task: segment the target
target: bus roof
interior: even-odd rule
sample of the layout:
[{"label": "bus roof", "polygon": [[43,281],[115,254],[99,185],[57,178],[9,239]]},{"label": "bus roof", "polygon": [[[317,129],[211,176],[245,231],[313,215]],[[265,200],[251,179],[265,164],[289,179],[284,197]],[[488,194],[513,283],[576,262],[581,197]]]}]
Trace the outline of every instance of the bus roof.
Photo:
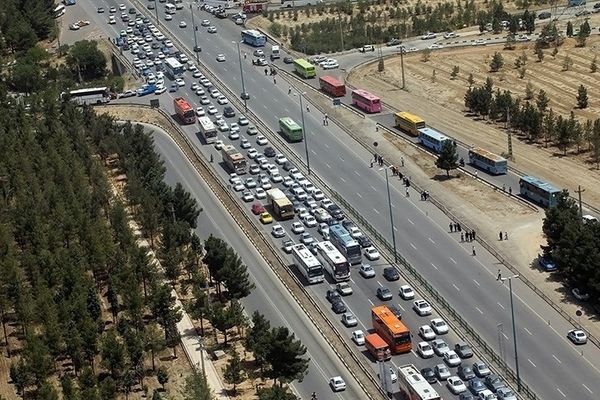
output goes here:
[{"label": "bus roof", "polygon": [[280,123],[286,125],[288,128],[293,129],[299,129],[301,128],[294,120],[289,117],[283,117],[279,119]]},{"label": "bus roof", "polygon": [[355,95],[355,94],[364,98],[368,100],[379,100],[381,99],[377,96],[365,90],[361,89],[356,89],[352,91],[352,94]]},{"label": "bus roof", "polygon": [[249,30],[244,30],[241,32],[243,35],[247,35],[255,37],[260,37],[264,36],[260,31],[256,30],[251,30],[251,29]]},{"label": "bus roof", "polygon": [[405,379],[403,379],[412,389],[419,397],[422,400],[428,400],[441,399],[437,392],[433,388],[424,378],[413,364],[408,365],[399,367],[399,374]]},{"label": "bus roof", "polygon": [[344,86],[344,83],[333,77],[328,75],[324,75],[326,76],[322,76],[319,78],[321,82],[322,81],[326,82],[335,87],[339,87]]},{"label": "bus roof", "polygon": [[389,329],[392,334],[397,335],[408,332],[408,329],[395,315],[385,304],[380,306],[376,306],[372,308],[372,313],[376,315]]},{"label": "bus roof", "polygon": [[341,224],[335,224],[330,226],[330,234],[335,236],[346,245],[350,245],[354,243],[358,244],[358,243]]},{"label": "bus roof", "polygon": [[414,124],[423,123],[425,122],[422,118],[416,115],[409,113],[410,112],[400,111],[402,112],[397,112],[395,115],[410,122]]},{"label": "bus roof", "polygon": [[201,116],[203,117],[198,117],[198,123],[204,127],[202,128],[213,128],[215,127],[214,124],[210,118],[206,116]]},{"label": "bus roof", "polygon": [[424,127],[426,128],[422,128],[418,129],[419,132],[426,136],[442,141],[449,139],[447,136],[438,131],[434,129],[429,127]]},{"label": "bus roof", "polygon": [[273,188],[266,191],[266,194],[271,198],[275,200],[286,198],[288,198],[287,197],[283,191],[281,189],[277,188]]},{"label": "bus roof", "polygon": [[183,66],[177,59],[173,57],[169,57],[164,60],[166,64],[173,68],[176,68],[183,67]]},{"label": "bus roof", "polygon": [[314,68],[314,65],[309,62],[305,59],[299,58],[301,59],[295,59],[293,63],[303,68]]},{"label": "bus roof", "polygon": [[193,108],[191,104],[184,98],[183,97],[179,97],[174,99],[174,103],[183,110],[193,110]]},{"label": "bus roof", "polygon": [[106,87],[97,87],[95,88],[86,88],[73,90],[69,92],[72,95],[84,94],[84,93],[100,91],[106,91],[109,89]]},{"label": "bus roof", "polygon": [[552,185],[535,177],[531,176],[522,176],[521,179],[522,180],[543,190],[549,193],[558,193],[562,190],[560,190]]},{"label": "bus roof", "polygon": [[307,267],[314,267],[322,265],[318,260],[307,247],[303,244],[298,244],[293,246],[292,247],[292,252],[305,263]]},{"label": "bus roof", "polygon": [[336,247],[329,241],[325,241],[317,243],[317,247],[329,257],[336,264],[345,262],[346,260]]},{"label": "bus roof", "polygon": [[365,338],[366,341],[372,344],[375,348],[389,347],[387,343],[381,336],[376,333],[368,334]]},{"label": "bus roof", "polygon": [[475,147],[477,148],[474,148],[470,149],[470,151],[479,155],[495,162],[506,161],[506,159],[496,154],[481,148]]}]

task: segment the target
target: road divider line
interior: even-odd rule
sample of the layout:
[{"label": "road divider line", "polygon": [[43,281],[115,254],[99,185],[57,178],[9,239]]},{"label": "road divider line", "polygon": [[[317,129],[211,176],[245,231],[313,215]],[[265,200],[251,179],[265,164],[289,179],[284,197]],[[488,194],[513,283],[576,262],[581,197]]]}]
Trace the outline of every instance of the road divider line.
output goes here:
[{"label": "road divider line", "polygon": [[457,264],[457,262],[451,257],[448,258],[455,264]]},{"label": "road divider line", "polygon": [[435,264],[431,263],[432,267],[437,270],[438,270],[438,268]]},{"label": "road divider line", "polygon": [[416,246],[412,243],[410,243],[410,245],[413,249],[417,250]]},{"label": "road divider line", "polygon": [[508,336],[503,332],[501,332],[502,336],[506,339],[504,340],[509,340]]},{"label": "road divider line", "polygon": [[534,367],[537,368],[536,364],[534,363],[529,359],[528,358],[528,362]]},{"label": "road divider line", "polygon": [[485,313],[481,312],[483,311],[481,310],[476,306],[475,308],[479,313],[483,315]]},{"label": "road divider line", "polygon": [[556,387],[556,389],[562,396],[566,398],[567,396],[559,389],[561,388]]},{"label": "road divider line", "polygon": [[562,363],[553,353],[552,357],[560,364],[562,364]]},{"label": "road divider line", "polygon": [[435,244],[435,241],[433,239],[429,237],[428,239],[431,243]]},{"label": "road divider line", "polygon": [[407,218],[408,222],[412,225],[415,225],[413,221],[411,219]]},{"label": "road divider line", "polygon": [[354,169],[354,173],[358,176],[360,177],[360,174],[355,170]]},{"label": "road divider line", "polygon": [[376,209],[374,208],[373,210],[378,214],[380,214],[380,212]]},{"label": "road divider line", "polygon": [[373,186],[371,184],[371,189],[372,187],[373,191],[377,191],[377,189]]},{"label": "road divider line", "polygon": [[356,195],[361,198],[362,198],[362,194],[361,196],[360,193],[357,192]]},{"label": "road divider line", "polygon": [[522,328],[531,336],[533,336],[531,332],[525,327]]},{"label": "road divider line", "polygon": [[501,303],[497,302],[497,303],[504,311],[505,308]]},{"label": "road divider line", "polygon": [[593,394],[593,393],[586,385],[582,383],[583,387],[590,393]]},{"label": "road divider line", "polygon": [[342,177],[340,175],[339,179],[343,182],[345,183],[347,181]]},{"label": "road divider line", "polygon": [[473,279],[473,282],[478,286],[480,286],[479,282],[477,280]]},{"label": "road divider line", "polygon": [[460,292],[460,289],[454,284],[451,285],[456,289],[456,290]]}]

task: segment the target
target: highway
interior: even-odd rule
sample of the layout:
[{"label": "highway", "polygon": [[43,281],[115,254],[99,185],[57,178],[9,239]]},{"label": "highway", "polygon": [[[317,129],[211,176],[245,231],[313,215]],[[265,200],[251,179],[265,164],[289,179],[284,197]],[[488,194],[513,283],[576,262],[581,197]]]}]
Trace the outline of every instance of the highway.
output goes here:
[{"label": "highway", "polygon": [[[447,218],[428,203],[404,197],[404,190],[395,180],[392,184],[392,200],[399,252],[436,288],[491,346],[499,341],[498,323],[508,335],[510,325],[508,288],[496,281],[497,261],[480,248],[476,257],[471,256],[471,246],[459,242],[456,235],[447,233]],[[600,391],[598,364],[600,358],[599,350],[588,344],[583,354],[569,343],[565,336],[570,326],[526,287],[515,282],[515,303],[521,376],[542,399],[595,399]],[[314,110],[305,114],[312,169],[323,179],[328,186],[334,188],[377,229],[390,238],[383,171],[368,168],[368,162],[373,157],[332,123],[325,129],[321,123],[323,117]],[[244,62],[246,90],[252,96],[249,105],[253,112],[275,131],[278,117],[288,116],[300,121],[298,97],[288,95],[288,83],[282,81],[279,75],[277,85],[259,69],[252,68],[249,59]],[[208,18],[219,28],[219,35],[199,34],[203,62],[235,92],[240,93],[239,67],[237,63],[237,50],[231,42],[239,39],[239,27],[227,20],[218,21],[204,12],[197,12],[196,20]],[[357,277],[354,284],[356,292],[346,302],[368,328],[367,303],[373,299],[376,280],[366,281]],[[194,45],[189,10],[183,9],[170,24],[170,29],[190,48]],[[506,335],[503,345],[508,363],[514,364],[512,344]],[[413,312],[401,303],[406,312],[406,321],[415,331],[419,324]],[[95,6],[83,1],[81,5],[99,25],[106,19],[94,15]],[[421,363],[416,356],[399,356],[394,359],[395,363]],[[324,302],[325,284],[309,288]],[[287,149],[304,158],[304,144],[295,144]],[[120,22],[115,26],[103,25],[112,38],[121,28]],[[163,105],[172,114],[169,94],[159,96]],[[225,54],[227,62],[218,64],[215,60],[217,52]],[[177,24],[181,19],[188,22],[188,29],[178,29]],[[194,99],[188,88],[177,92]],[[198,148],[205,152],[215,151],[198,143]],[[243,45],[243,51],[250,53],[251,49]]]},{"label": "highway", "polygon": [[[222,206],[211,190],[197,174],[170,138],[164,132],[155,132],[153,136],[156,148],[165,162],[166,172],[166,182],[173,186],[178,182],[182,183],[204,210],[199,217],[196,232],[202,240],[212,234],[223,239],[232,246],[247,266],[252,280],[257,285],[250,295],[242,301],[249,319],[256,309],[266,316],[273,326],[286,326],[308,349],[307,355],[311,360],[308,374],[301,383],[295,382],[293,386],[297,394],[307,400],[313,391],[317,392],[319,399],[364,398],[363,394],[351,375],[347,373],[330,346],[315,328],[304,312],[289,295],[285,288],[235,222]],[[341,375],[348,385],[348,389],[341,395],[334,395],[328,387],[328,381],[330,376]]]}]

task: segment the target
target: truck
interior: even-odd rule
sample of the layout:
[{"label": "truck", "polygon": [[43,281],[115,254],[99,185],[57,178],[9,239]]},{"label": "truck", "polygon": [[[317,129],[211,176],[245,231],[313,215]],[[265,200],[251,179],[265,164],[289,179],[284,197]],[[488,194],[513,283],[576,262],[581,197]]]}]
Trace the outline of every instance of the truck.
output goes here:
[{"label": "truck", "polygon": [[388,345],[377,333],[373,333],[366,336],[365,341],[365,346],[374,358],[378,361],[385,361],[390,360],[392,356],[391,351]]},{"label": "truck", "polygon": [[245,174],[247,169],[247,163],[245,158],[234,146],[230,145],[224,145],[221,151],[222,155],[222,160],[231,171],[238,174],[238,175]]},{"label": "truck", "polygon": [[267,196],[273,212],[279,220],[283,220],[290,219],[294,217],[294,210],[292,202],[286,196],[280,188],[274,188],[266,191]]},{"label": "truck", "polygon": [[248,14],[253,13],[261,13],[268,10],[267,9],[269,4],[269,2],[259,1],[245,1],[242,7],[243,12]]},{"label": "truck", "polygon": [[184,124],[192,124],[196,122],[196,114],[193,107],[187,100],[182,97],[176,97],[173,102],[175,111],[180,121]]},{"label": "truck", "polygon": [[271,55],[270,57],[272,61],[281,57],[280,52],[280,47],[277,45],[273,45],[271,49]]},{"label": "truck", "polygon": [[156,85],[154,84],[144,84],[141,88],[137,89],[136,92],[137,96],[143,96],[154,93],[156,90]]}]

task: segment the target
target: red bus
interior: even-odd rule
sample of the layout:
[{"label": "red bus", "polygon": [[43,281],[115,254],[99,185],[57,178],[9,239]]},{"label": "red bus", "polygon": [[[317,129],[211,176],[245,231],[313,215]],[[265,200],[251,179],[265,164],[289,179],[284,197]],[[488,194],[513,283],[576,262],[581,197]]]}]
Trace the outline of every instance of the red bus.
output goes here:
[{"label": "red bus", "polygon": [[375,331],[389,346],[392,353],[394,354],[407,353],[412,350],[411,335],[410,331],[396,316],[386,305],[372,307],[372,324]]},{"label": "red bus", "polygon": [[381,112],[382,110],[381,102],[380,98],[364,90],[360,89],[352,90],[352,104],[361,109],[369,113],[374,113]]},{"label": "red bus", "polygon": [[189,102],[182,97],[174,98],[174,108],[177,115],[183,124],[192,124],[196,122],[196,114],[193,108]]},{"label": "red bus", "polygon": [[341,97],[345,96],[346,92],[346,88],[344,84],[338,80],[331,76],[323,76],[319,78],[320,86],[321,90],[326,93],[334,97]]}]

